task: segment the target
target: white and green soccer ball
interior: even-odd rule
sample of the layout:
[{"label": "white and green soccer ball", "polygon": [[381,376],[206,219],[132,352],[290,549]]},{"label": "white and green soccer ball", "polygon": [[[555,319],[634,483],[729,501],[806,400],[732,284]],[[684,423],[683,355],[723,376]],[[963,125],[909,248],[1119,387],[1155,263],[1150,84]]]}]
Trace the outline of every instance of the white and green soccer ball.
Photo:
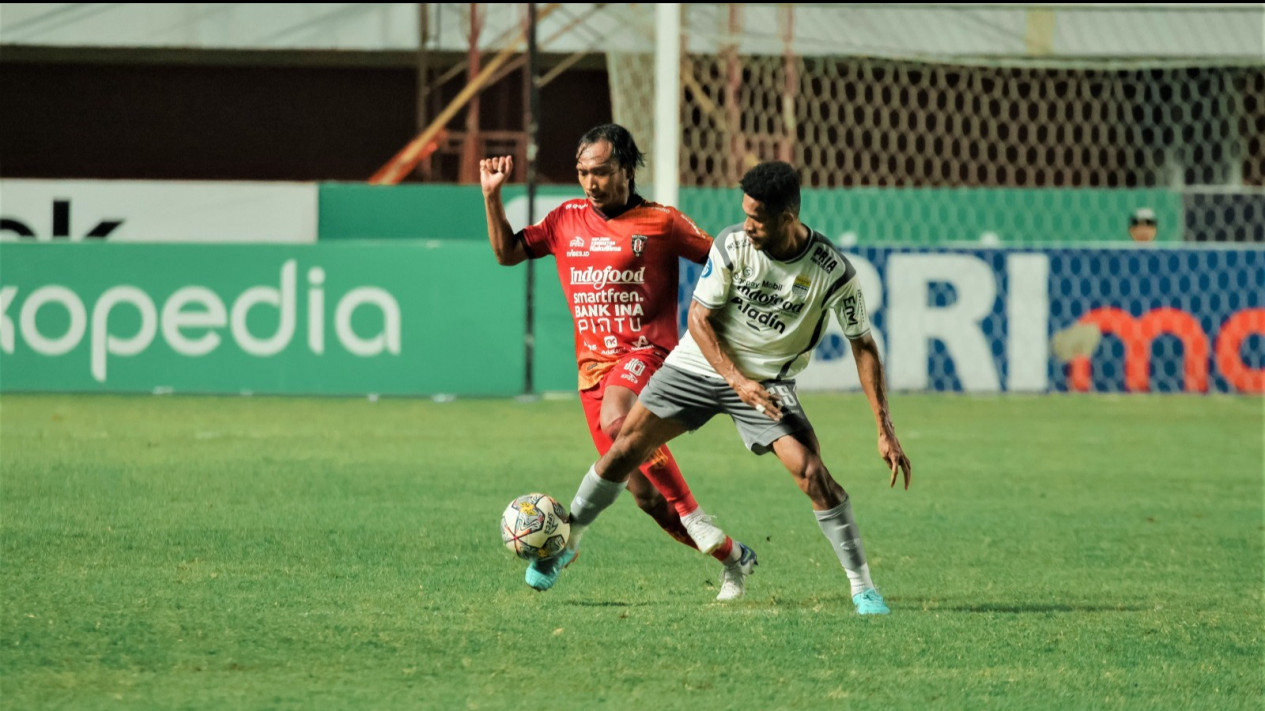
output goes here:
[{"label": "white and green soccer ball", "polygon": [[570,530],[569,517],[561,504],[549,495],[541,493],[530,493],[515,498],[504,511],[501,518],[501,530],[502,540],[507,549],[519,557],[528,560],[536,560],[551,557],[561,552],[568,541]]}]

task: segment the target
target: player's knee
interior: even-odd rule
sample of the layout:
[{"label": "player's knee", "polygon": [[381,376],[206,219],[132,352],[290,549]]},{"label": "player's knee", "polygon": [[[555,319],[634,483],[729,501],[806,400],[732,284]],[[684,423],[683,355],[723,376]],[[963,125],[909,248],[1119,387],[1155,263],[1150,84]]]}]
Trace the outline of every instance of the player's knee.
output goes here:
[{"label": "player's knee", "polygon": [[819,462],[810,462],[797,477],[801,490],[817,504],[825,504],[840,498],[843,489],[833,478],[825,467]]},{"label": "player's knee", "polygon": [[635,439],[626,439],[621,441],[617,440],[604,457],[608,466],[616,469],[622,473],[629,474],[640,466],[645,457],[643,453],[647,448]]},{"label": "player's knee", "polygon": [[627,416],[621,415],[609,421],[601,424],[601,431],[613,441],[617,440]]},{"label": "player's knee", "polygon": [[803,486],[809,486],[814,481],[820,479],[825,470],[819,461],[811,460],[806,460],[790,470],[795,479]]}]

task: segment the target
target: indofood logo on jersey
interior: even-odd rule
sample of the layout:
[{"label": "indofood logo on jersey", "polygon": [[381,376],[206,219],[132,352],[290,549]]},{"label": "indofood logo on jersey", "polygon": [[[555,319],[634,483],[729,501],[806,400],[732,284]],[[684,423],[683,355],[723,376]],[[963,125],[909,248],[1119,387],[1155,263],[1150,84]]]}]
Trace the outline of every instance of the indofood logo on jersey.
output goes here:
[{"label": "indofood logo on jersey", "polygon": [[609,285],[637,285],[644,284],[645,266],[632,270],[620,270],[609,267],[602,268],[588,267],[584,269],[570,268],[571,285],[591,286],[595,289],[602,289]]},{"label": "indofood logo on jersey", "polygon": [[735,291],[738,295],[731,298],[731,303],[735,304],[738,312],[747,317],[749,325],[758,330],[762,327],[785,333],[787,324],[779,318],[778,311],[794,314],[801,314],[806,304],[794,300],[806,298],[808,291],[808,286],[811,282],[801,275],[796,278],[791,290],[792,294],[789,298],[783,296],[781,283],[764,280],[759,282],[735,283]]}]

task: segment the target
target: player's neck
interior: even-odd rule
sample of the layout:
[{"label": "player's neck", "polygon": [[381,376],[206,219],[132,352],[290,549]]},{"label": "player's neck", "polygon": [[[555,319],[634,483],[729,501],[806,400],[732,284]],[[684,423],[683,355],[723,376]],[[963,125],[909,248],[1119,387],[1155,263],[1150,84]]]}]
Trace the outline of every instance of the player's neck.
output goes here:
[{"label": "player's neck", "polygon": [[797,221],[792,228],[788,228],[786,239],[775,249],[771,249],[767,252],[769,256],[779,261],[787,261],[801,254],[809,240],[811,233],[805,225]]}]

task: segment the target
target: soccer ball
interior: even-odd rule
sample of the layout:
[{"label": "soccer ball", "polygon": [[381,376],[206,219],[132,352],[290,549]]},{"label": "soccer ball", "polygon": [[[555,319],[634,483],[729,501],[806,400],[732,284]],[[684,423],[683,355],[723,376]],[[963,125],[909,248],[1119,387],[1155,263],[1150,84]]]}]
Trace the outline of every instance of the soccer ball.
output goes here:
[{"label": "soccer ball", "polygon": [[528,560],[544,559],[556,555],[562,551],[568,541],[570,530],[569,518],[565,510],[558,501],[543,493],[530,493],[516,498],[508,505],[501,517],[501,530],[502,540],[507,549],[519,557]]}]

